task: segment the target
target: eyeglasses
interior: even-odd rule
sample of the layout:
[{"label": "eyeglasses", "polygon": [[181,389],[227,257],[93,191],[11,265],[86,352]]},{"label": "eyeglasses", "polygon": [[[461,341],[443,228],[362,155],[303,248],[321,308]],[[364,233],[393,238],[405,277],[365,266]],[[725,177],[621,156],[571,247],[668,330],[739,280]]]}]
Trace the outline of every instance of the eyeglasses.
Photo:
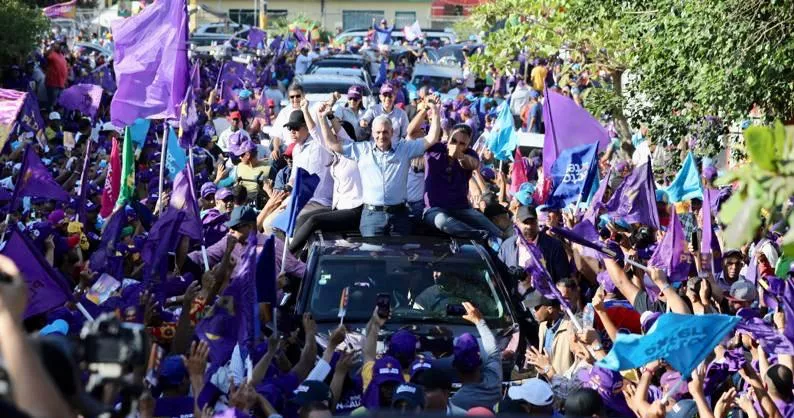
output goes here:
[{"label": "eyeglasses", "polygon": [[291,100],[295,100],[302,99],[302,95],[290,95],[289,98]]},{"label": "eyeglasses", "polygon": [[288,129],[290,132],[294,132],[301,131],[299,130],[303,127],[288,127]]}]

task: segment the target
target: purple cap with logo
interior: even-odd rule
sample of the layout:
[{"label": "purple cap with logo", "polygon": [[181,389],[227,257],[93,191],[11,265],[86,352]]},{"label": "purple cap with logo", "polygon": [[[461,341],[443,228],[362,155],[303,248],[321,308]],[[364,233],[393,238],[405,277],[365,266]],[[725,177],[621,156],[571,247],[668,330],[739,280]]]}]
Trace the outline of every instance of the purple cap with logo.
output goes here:
[{"label": "purple cap with logo", "polygon": [[415,357],[418,341],[417,337],[409,330],[399,330],[390,337],[388,349],[388,355],[398,358],[409,358],[413,359]]},{"label": "purple cap with logo", "polygon": [[372,372],[372,379],[363,396],[362,403],[366,408],[378,408],[380,401],[380,386],[387,383],[392,383],[397,384],[404,383],[404,378],[401,370],[399,361],[395,358],[390,356],[385,356],[375,361]]}]

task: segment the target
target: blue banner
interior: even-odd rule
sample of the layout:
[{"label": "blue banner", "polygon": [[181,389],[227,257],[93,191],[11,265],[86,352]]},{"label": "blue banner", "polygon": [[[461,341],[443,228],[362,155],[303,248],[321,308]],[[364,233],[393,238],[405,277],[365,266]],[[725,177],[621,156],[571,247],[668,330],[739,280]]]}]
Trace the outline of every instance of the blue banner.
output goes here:
[{"label": "blue banner", "polygon": [[180,146],[174,129],[169,125],[167,149],[167,153],[165,161],[166,165],[166,169],[168,173],[168,176],[172,181],[180,171],[185,167],[187,160],[184,150]]},{"label": "blue banner", "polygon": [[739,323],[740,317],[717,314],[697,315],[666,313],[659,318],[646,335],[628,334],[618,334],[615,343],[607,356],[597,363],[601,367],[617,371],[637,368],[655,360],[663,359],[684,376],[688,376]]},{"label": "blue banner", "polygon": [[598,143],[581,145],[562,151],[552,166],[551,175],[553,186],[553,191],[547,205],[554,208],[562,208],[575,203],[580,199],[585,202],[591,193],[591,188],[597,177],[597,153]]}]

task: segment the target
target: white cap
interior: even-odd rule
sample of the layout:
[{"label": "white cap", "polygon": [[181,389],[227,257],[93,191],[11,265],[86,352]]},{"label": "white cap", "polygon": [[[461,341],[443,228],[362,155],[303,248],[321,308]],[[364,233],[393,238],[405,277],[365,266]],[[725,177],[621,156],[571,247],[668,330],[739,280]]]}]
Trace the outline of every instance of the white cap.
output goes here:
[{"label": "white cap", "polygon": [[119,132],[118,128],[110,122],[106,122],[101,126],[100,131],[100,132],[111,131]]},{"label": "white cap", "polygon": [[537,378],[531,378],[526,380],[520,385],[510,387],[508,391],[508,398],[515,400],[523,400],[535,406],[547,406],[552,404],[554,396],[551,386],[546,382]]},{"label": "white cap", "polygon": [[55,120],[61,120],[61,115],[56,111],[54,111],[50,113],[48,118],[50,121]]}]

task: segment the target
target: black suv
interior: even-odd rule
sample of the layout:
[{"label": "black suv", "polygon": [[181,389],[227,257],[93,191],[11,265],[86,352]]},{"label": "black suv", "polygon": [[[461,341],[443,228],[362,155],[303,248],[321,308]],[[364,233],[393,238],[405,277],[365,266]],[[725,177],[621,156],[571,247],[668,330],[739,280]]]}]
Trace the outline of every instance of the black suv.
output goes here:
[{"label": "black suv", "polygon": [[[361,334],[373,312],[378,294],[389,294],[391,302],[391,315],[380,335],[380,342],[399,329],[410,328],[420,339],[422,352],[431,352],[439,359],[434,362],[434,367],[451,367],[451,355],[454,338],[465,332],[477,335],[476,328],[448,307],[468,300],[478,307],[496,338],[498,347],[503,351],[514,334],[519,332],[518,321],[513,309],[508,292],[488,251],[477,242],[446,237],[379,237],[375,239],[356,237],[324,236],[319,232],[308,246],[307,268],[293,307],[296,316],[310,311],[318,324],[318,341],[324,347],[328,333],[339,324],[340,297],[344,288],[348,288],[347,312],[344,320],[349,332],[347,342],[360,349],[363,342]],[[504,359],[505,380],[509,379],[513,364],[513,359]]]}]

